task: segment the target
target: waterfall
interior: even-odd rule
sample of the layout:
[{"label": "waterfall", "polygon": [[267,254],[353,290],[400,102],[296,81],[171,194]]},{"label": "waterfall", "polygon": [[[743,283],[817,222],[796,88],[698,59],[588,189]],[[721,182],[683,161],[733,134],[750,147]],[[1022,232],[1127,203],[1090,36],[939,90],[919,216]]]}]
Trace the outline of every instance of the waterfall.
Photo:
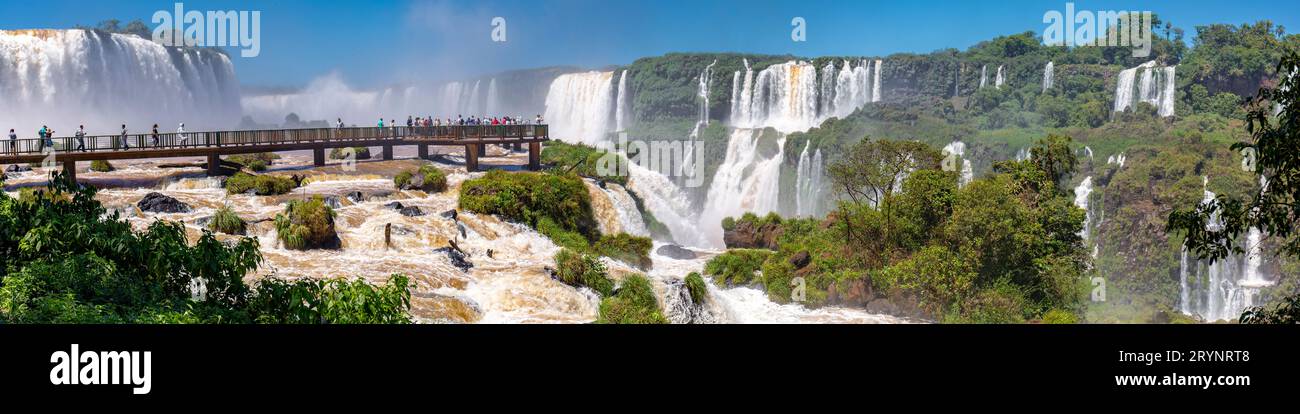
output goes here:
[{"label": "waterfall", "polygon": [[710,100],[709,96],[712,73],[712,69],[717,62],[716,59],[707,66],[698,78],[697,98],[698,104],[697,117],[697,121],[691,134],[692,138],[698,137],[700,127],[709,125],[710,111]]},{"label": "waterfall", "polygon": [[808,142],[800,154],[796,171],[796,215],[801,217],[817,216],[822,186],[823,167],[822,162],[822,154],[819,147],[812,155],[808,154],[812,142]]},{"label": "waterfall", "polygon": [[1085,211],[1085,219],[1083,223],[1083,227],[1079,234],[1086,244],[1090,239],[1090,227],[1093,221],[1093,215],[1092,211],[1089,207],[1089,198],[1093,190],[1092,176],[1088,176],[1074,189],[1075,195],[1074,204]]},{"label": "waterfall", "polygon": [[[1138,102],[1146,102],[1156,107],[1159,115],[1164,118],[1175,114],[1174,100],[1176,93],[1176,69],[1172,66],[1159,67],[1155,61],[1149,61],[1137,67],[1123,70],[1118,75],[1114,106],[1114,112],[1120,112],[1130,108]],[[1135,80],[1138,80],[1135,94]]]},{"label": "waterfall", "polygon": [[839,82],[836,76],[835,62],[828,62],[821,72],[819,96],[820,98],[818,109],[819,113],[829,113],[832,109],[837,97],[835,92]]},{"label": "waterfall", "polygon": [[473,115],[478,116],[483,115],[483,109],[480,100],[480,85],[481,81],[477,80],[474,83],[470,93],[468,104],[468,112]]},{"label": "waterfall", "polygon": [[[1262,247],[1263,238],[1262,233],[1257,227],[1251,227],[1248,232],[1246,249],[1247,255],[1246,264],[1242,286],[1256,287],[1271,286],[1273,283],[1265,279],[1260,270],[1263,262]],[[1267,189],[1268,182],[1265,176],[1261,175],[1259,179],[1261,192]]]},{"label": "waterfall", "polygon": [[[742,59],[745,67],[744,74],[743,85],[740,82],[740,71],[736,72],[733,78],[731,121],[733,125],[749,124],[751,117],[751,113],[753,72],[747,59]],[[740,89],[736,85],[742,85]]]},{"label": "waterfall", "polygon": [[1003,86],[1005,81],[1004,74],[1004,66],[1000,65],[996,70],[995,81],[995,88],[999,89]]},{"label": "waterfall", "polygon": [[1094,153],[1092,149],[1088,146],[1086,146],[1083,148],[1085,156],[1091,161],[1094,157]]},{"label": "waterfall", "polygon": [[647,211],[668,228],[674,242],[682,245],[696,247],[706,247],[710,245],[696,225],[698,220],[689,195],[683,191],[668,177],[634,163],[628,162],[629,184],[628,188],[641,198]]},{"label": "waterfall", "polygon": [[721,221],[727,217],[738,217],[747,211],[761,215],[778,210],[779,180],[785,134],[778,134],[771,156],[764,156],[763,147],[772,145],[764,142],[763,130],[737,128],[732,130],[723,162],[719,167],[711,183],[697,231],[704,232],[711,247],[723,247]]},{"label": "waterfall", "polygon": [[1107,164],[1115,164],[1119,166],[1119,167],[1123,167],[1126,160],[1125,154],[1121,153],[1118,154],[1112,155],[1107,157]]},{"label": "waterfall", "polygon": [[146,124],[175,125],[180,122],[203,128],[228,128],[238,123],[241,112],[238,81],[231,61],[226,55],[203,49],[167,48],[140,36],[78,30],[0,30],[0,118],[0,124],[18,130],[20,135],[33,135],[43,124],[69,134],[83,123],[92,133],[116,131],[123,122],[133,130],[144,130]]},{"label": "waterfall", "polygon": [[[1262,238],[1257,229],[1251,229],[1246,240],[1246,257],[1235,253],[1213,262],[1190,259],[1185,248],[1180,263],[1180,311],[1188,315],[1197,316],[1206,321],[1230,320],[1235,319],[1248,307],[1256,306],[1260,288],[1273,284],[1260,274],[1259,268],[1262,263],[1259,245]],[[1222,225],[1217,216],[1212,216],[1206,226],[1207,231],[1218,231]],[[1212,203],[1216,194],[1204,188],[1202,203]],[[1208,177],[1203,177],[1203,187],[1208,186]]]},{"label": "waterfall", "polygon": [[487,91],[485,111],[485,114],[489,116],[501,116],[501,110],[496,79],[492,78],[489,83]]},{"label": "waterfall", "polygon": [[1050,61],[1046,65],[1044,70],[1043,81],[1043,91],[1044,93],[1051,88],[1052,88],[1054,80],[1054,63]]},{"label": "waterfall", "polygon": [[626,109],[626,94],[628,70],[622,70],[619,82],[618,83],[615,114],[616,125],[615,130],[618,131],[625,131],[626,127],[625,113]]},{"label": "waterfall", "polygon": [[987,65],[982,65],[981,70],[980,79],[978,88],[981,89],[986,86],[987,76]]},{"label": "waterfall", "polygon": [[589,72],[565,74],[557,77],[551,84],[546,99],[545,119],[551,126],[550,134],[553,138],[572,143],[580,143],[594,146],[600,142],[605,141],[605,135],[609,132],[609,123],[612,112],[613,91],[612,72],[593,71]]},{"label": "waterfall", "polygon": [[[593,198],[592,206],[601,228],[602,232],[608,234],[621,232],[636,236],[649,236],[649,232],[645,225],[644,220],[637,207],[635,201],[624,187],[615,183],[605,183],[603,188],[593,183],[588,186]],[[602,221],[603,216],[609,218],[609,223]]]},{"label": "waterfall", "polygon": [[[964,158],[964,153],[967,145],[960,141],[953,141],[942,148],[941,152],[947,157],[951,156],[954,161],[960,159],[961,163],[959,181],[959,187],[963,187],[973,181],[973,169],[970,160]],[[944,165],[946,169],[949,161],[945,160]],[[956,167],[955,163],[952,167]]]},{"label": "waterfall", "polygon": [[874,74],[872,78],[873,85],[871,89],[872,97],[870,102],[880,102],[882,99],[882,60],[875,60]]}]

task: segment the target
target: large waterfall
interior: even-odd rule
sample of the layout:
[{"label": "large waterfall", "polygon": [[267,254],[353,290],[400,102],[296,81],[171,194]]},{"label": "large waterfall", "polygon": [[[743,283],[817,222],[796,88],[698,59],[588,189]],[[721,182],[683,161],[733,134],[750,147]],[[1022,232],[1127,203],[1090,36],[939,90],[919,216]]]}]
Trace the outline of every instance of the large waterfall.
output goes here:
[{"label": "large waterfall", "polygon": [[1159,67],[1155,61],[1149,61],[1137,67],[1126,69],[1120,72],[1118,76],[1113,110],[1120,113],[1139,102],[1146,102],[1156,107],[1160,116],[1167,117],[1175,114],[1174,102],[1176,91],[1176,71],[1174,66]]},{"label": "large waterfall", "polygon": [[1052,88],[1054,81],[1054,62],[1049,61],[1046,65],[1044,69],[1043,82],[1043,93]]},{"label": "large waterfall", "polygon": [[68,134],[83,124],[91,133],[116,131],[123,122],[134,131],[155,123],[174,126],[180,122],[199,128],[228,128],[238,123],[240,113],[239,86],[231,61],[226,55],[209,50],[168,48],[139,36],[79,30],[0,30],[0,108],[0,125],[20,131],[20,136],[33,135],[43,124]]},{"label": "large waterfall", "polygon": [[[1256,306],[1260,288],[1273,284],[1261,274],[1262,257],[1260,253],[1262,236],[1257,229],[1251,229],[1246,239],[1246,255],[1236,254],[1212,262],[1190,258],[1187,249],[1183,250],[1180,265],[1180,311],[1185,314],[1199,317],[1204,321],[1234,320],[1248,307]],[[1218,231],[1222,223],[1214,216],[1207,225],[1207,230]],[[1216,198],[1214,193],[1205,188],[1202,203],[1210,203]],[[1208,177],[1204,177],[1203,186],[1208,184]]]},{"label": "large waterfall", "polygon": [[814,151],[813,155],[809,156],[810,141],[805,146],[800,155],[797,166],[796,175],[796,215],[801,217],[816,216],[819,211],[822,188],[823,166],[822,153],[819,148]]},{"label": "large waterfall", "polygon": [[833,63],[823,67],[820,77],[815,66],[807,62],[795,61],[769,66],[755,74],[746,59],[744,73],[736,72],[733,77],[731,124],[736,127],[745,128],[773,127],[782,132],[804,131],[833,116],[843,117],[867,103],[881,101],[881,60],[876,61],[873,75],[871,62],[864,60],[856,62],[844,61],[839,69]]},{"label": "large waterfall", "polygon": [[761,215],[778,210],[779,180],[785,138],[784,134],[766,135],[761,129],[735,128],[731,132],[723,162],[718,168],[710,187],[697,231],[703,232],[710,245],[716,247],[723,246],[721,222],[725,217],[738,217],[747,211]]},{"label": "large waterfall", "polygon": [[593,71],[560,75],[553,81],[546,99],[545,119],[551,125],[550,136],[564,141],[594,145],[604,141],[609,129],[615,97],[614,98],[613,71]]}]

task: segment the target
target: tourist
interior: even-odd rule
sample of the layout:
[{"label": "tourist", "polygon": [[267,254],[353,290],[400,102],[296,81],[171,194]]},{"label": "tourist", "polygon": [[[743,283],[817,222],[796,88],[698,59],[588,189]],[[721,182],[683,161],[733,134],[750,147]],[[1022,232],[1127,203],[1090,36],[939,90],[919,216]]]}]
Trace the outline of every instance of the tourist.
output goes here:
[{"label": "tourist", "polygon": [[408,116],[407,123],[406,123],[408,128],[414,126],[414,122],[411,116],[409,114]]},{"label": "tourist", "polygon": [[40,150],[43,151],[45,147],[46,136],[47,132],[47,127],[43,125],[38,131],[38,137],[40,144]]},{"label": "tourist", "polygon": [[9,144],[10,152],[16,153],[16,142],[17,136],[15,130],[11,128],[9,132]]},{"label": "tourist", "polygon": [[186,143],[188,137],[185,133],[184,124],[183,122],[178,125],[177,133],[179,137],[179,143],[182,144]]},{"label": "tourist", "polygon": [[344,124],[341,119],[342,118],[338,118],[336,124],[336,128],[340,128],[338,129],[344,128]]},{"label": "tourist", "polygon": [[384,121],[382,117],[381,117],[378,122],[378,126],[379,128],[383,128],[384,126]]},{"label": "tourist", "polygon": [[539,114],[537,116],[536,114],[535,123],[537,125],[541,125],[543,122],[542,116]]},{"label": "tourist", "polygon": [[86,151],[84,141],[85,135],[84,125],[79,125],[78,129],[75,133],[75,136],[78,142],[78,146],[76,150],[79,151],[84,152]]},{"label": "tourist", "polygon": [[153,124],[151,135],[152,141],[152,147],[159,147],[159,132],[158,128],[159,128],[158,124]]},{"label": "tourist", "polygon": [[[130,150],[128,139],[128,132],[127,128],[125,124],[121,125],[121,131],[119,139],[119,143],[122,149]],[[116,149],[119,147],[115,145],[114,148]]]}]

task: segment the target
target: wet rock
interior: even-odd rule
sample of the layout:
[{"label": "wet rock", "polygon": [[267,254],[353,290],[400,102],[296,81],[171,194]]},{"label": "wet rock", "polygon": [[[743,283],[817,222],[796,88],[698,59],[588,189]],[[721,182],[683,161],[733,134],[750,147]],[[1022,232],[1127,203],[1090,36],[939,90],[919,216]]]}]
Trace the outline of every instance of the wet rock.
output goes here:
[{"label": "wet rock", "polygon": [[441,217],[455,221],[458,219],[458,215],[457,210],[453,209],[452,210],[448,210],[441,213],[440,214]]},{"label": "wet rock", "polygon": [[383,207],[395,210],[401,210],[405,207],[402,203],[395,201],[387,203]]},{"label": "wet rock", "polygon": [[343,208],[339,196],[326,196],[323,200],[326,204],[330,206],[331,208],[336,209]]},{"label": "wet rock", "polygon": [[366,195],[359,191],[354,191],[346,194],[346,197],[354,203],[358,203],[366,201]]},{"label": "wet rock", "polygon": [[206,228],[211,221],[212,220],[212,216],[204,216],[206,217],[201,217],[195,220],[194,225]]},{"label": "wet rock", "polygon": [[415,206],[407,206],[400,209],[399,211],[403,216],[412,217],[416,217],[423,216],[426,214],[419,207]]},{"label": "wet rock", "polygon": [[23,172],[27,172],[31,171],[31,167],[27,165],[13,164],[5,168],[4,172],[8,173]]},{"label": "wet rock", "polygon": [[138,202],[137,206],[141,211],[157,213],[186,213],[191,211],[191,207],[172,197],[156,192],[151,192]]},{"label": "wet rock", "polygon": [[827,290],[827,302],[836,305],[856,307],[865,307],[871,302],[874,295],[871,286],[866,280],[860,278],[832,283]]},{"label": "wet rock", "polygon": [[783,230],[779,223],[764,223],[760,224],[750,220],[737,220],[733,228],[724,230],[724,242],[727,248],[745,248],[779,250],[777,242]]},{"label": "wet rock", "polygon": [[694,259],[698,256],[695,252],[678,245],[670,244],[666,244],[657,249],[656,253],[663,256],[678,260],[690,260]]},{"label": "wet rock", "polygon": [[810,254],[806,251],[801,251],[790,257],[788,261],[796,270],[801,269],[808,265],[811,261]]},{"label": "wet rock", "polygon": [[467,256],[462,252],[451,247],[442,247],[433,250],[436,253],[441,253],[446,255],[452,265],[464,272],[468,272],[473,266],[472,262],[469,261]]}]

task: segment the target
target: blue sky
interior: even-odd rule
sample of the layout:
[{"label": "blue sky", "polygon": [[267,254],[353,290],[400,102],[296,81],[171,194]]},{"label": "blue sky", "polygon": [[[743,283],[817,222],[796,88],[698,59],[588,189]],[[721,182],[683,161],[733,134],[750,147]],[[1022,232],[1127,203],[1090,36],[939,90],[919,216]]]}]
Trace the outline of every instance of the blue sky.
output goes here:
[{"label": "blue sky", "polygon": [[[200,0],[184,2],[186,10],[261,10],[261,55],[255,58],[233,58],[242,83],[255,86],[300,86],[319,76],[335,72],[354,85],[373,86],[418,79],[446,79],[510,69],[557,65],[592,67],[629,63],[637,58],[677,51],[727,51],[802,55],[885,55],[898,52],[925,52],[950,47],[962,49],[991,37],[1031,30],[1042,33],[1044,11],[1065,9],[1065,1],[1000,0],[994,1],[753,0],[745,1],[697,0],[500,0],[254,1]],[[1283,1],[1097,1],[1074,1],[1077,10],[1151,10],[1193,35],[1195,26],[1211,23],[1242,23],[1268,19],[1289,28],[1300,29],[1300,8]],[[91,1],[45,0],[41,1],[6,1],[0,4],[0,28],[64,28],[111,18],[148,21],[156,10],[172,10],[174,1]],[[791,19],[797,16],[807,21],[807,42],[790,41]],[[491,42],[492,17],[506,18],[507,42]]]}]

